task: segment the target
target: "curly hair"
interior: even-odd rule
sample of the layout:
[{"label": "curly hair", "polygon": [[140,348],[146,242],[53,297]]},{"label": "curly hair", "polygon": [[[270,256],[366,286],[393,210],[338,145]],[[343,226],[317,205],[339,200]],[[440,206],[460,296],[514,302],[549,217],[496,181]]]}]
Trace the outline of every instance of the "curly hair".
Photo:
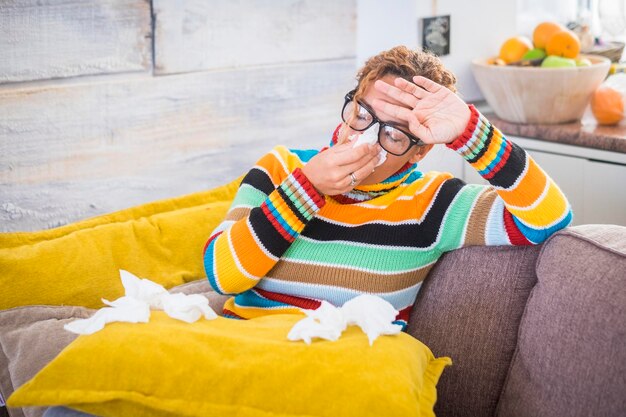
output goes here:
[{"label": "curly hair", "polygon": [[358,72],[356,78],[358,83],[356,88],[355,99],[361,98],[368,86],[373,82],[389,74],[403,78],[412,83],[412,77],[418,75],[423,76],[455,92],[456,77],[452,72],[445,68],[443,64],[439,58],[430,52],[417,50],[412,50],[404,46],[396,46],[396,47],[380,53],[368,59],[364,65]]}]

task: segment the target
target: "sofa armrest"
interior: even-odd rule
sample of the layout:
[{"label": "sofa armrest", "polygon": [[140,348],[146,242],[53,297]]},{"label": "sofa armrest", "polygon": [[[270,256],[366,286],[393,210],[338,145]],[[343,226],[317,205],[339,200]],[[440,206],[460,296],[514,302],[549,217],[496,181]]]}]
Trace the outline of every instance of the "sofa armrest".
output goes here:
[{"label": "sofa armrest", "polygon": [[518,343],[500,399],[497,415],[511,417],[550,415],[584,416],[591,415],[621,415],[626,408],[626,379],[626,350],[624,346],[626,307],[626,227],[611,225],[584,225],[566,229],[555,234],[546,241],[539,256],[536,269],[538,281],[532,291],[519,327]]}]

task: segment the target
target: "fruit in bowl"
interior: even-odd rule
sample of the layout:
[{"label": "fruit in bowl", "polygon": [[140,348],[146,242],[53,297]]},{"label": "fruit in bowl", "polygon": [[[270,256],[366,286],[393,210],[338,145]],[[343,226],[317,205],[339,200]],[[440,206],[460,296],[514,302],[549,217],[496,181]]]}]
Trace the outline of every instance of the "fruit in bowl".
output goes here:
[{"label": "fruit in bowl", "polygon": [[578,66],[575,59],[553,56],[544,57],[542,66],[492,65],[489,59],[477,59],[472,61],[471,68],[478,85],[488,103],[498,117],[509,122],[520,123],[553,124],[579,120],[583,114],[592,94],[607,76],[610,66],[610,59],[601,56],[589,55],[579,55],[578,60],[587,60],[590,65]]},{"label": "fruit in bowl", "polygon": [[536,48],[545,50],[548,42],[553,35],[559,32],[567,30],[566,28],[558,23],[554,22],[542,22],[536,26],[533,32],[533,43]]},{"label": "fruit in bowl", "polygon": [[547,56],[557,56],[574,59],[577,58],[580,52],[580,41],[577,35],[573,32],[567,29],[556,33],[551,36],[548,41],[545,48]]},{"label": "fruit in bowl", "polygon": [[522,59],[526,53],[533,49],[533,45],[529,39],[523,36],[516,36],[506,40],[502,45],[500,49],[499,58],[508,64],[518,61]]},{"label": "fruit in bowl", "polygon": [[485,98],[498,117],[514,123],[562,123],[580,119],[590,99],[591,95],[605,78],[610,68],[610,60],[600,56],[580,55],[580,40],[574,32],[555,22],[542,22],[534,28],[532,40],[523,36],[515,36],[506,40],[501,47],[498,56],[486,60],[480,59],[472,61],[472,70],[476,80]]},{"label": "fruit in bowl", "polygon": [[534,48],[530,50],[522,57],[522,60],[538,60],[536,59],[542,60],[546,57],[546,53],[544,49],[538,48]]},{"label": "fruit in bowl", "polygon": [[554,68],[573,67],[577,67],[576,60],[559,56],[553,55],[549,55],[543,60],[540,66],[543,68]]},{"label": "fruit in bowl", "polygon": [[[575,67],[579,58],[581,46],[579,38],[574,32],[555,22],[542,22],[536,26],[533,32],[532,41],[524,36],[515,36],[508,39],[501,45],[498,57],[491,58],[490,64],[501,65],[528,66],[540,66],[544,68],[555,68],[571,66],[572,62],[564,59],[573,59]],[[549,61],[544,64],[545,59]]]}]

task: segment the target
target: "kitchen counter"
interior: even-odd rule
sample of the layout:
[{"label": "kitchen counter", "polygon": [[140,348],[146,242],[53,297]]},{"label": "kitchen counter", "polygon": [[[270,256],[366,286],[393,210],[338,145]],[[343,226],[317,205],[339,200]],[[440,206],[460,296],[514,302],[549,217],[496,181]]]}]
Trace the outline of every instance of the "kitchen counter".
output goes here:
[{"label": "kitchen counter", "polygon": [[576,122],[552,125],[542,124],[518,124],[505,121],[499,118],[492,112],[487,111],[483,113],[491,123],[499,129],[506,135],[537,139],[543,141],[554,142],[571,145],[621,153],[626,153],[626,126],[599,126],[594,123],[586,123]]}]

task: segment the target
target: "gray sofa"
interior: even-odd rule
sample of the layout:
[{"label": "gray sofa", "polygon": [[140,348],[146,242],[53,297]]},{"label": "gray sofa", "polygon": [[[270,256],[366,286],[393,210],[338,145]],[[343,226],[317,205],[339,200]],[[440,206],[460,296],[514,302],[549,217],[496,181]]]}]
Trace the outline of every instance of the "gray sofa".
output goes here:
[{"label": "gray sofa", "polygon": [[446,254],[438,263],[427,279],[416,303],[410,322],[409,332],[429,346],[435,354],[450,356],[455,364],[445,370],[438,385],[438,400],[435,410],[438,417],[467,416],[531,417],[536,416],[626,416],[626,227],[607,225],[584,225],[563,230],[550,237],[543,245],[535,247],[471,247]]},{"label": "gray sofa", "polygon": [[[435,410],[438,417],[467,416],[529,417],[534,416],[626,416],[626,227],[610,225],[585,225],[566,229],[554,235],[542,245],[533,247],[471,247],[451,252],[442,257],[425,282],[414,308],[408,331],[429,346],[436,356],[450,356],[454,363],[445,370],[438,385],[438,400]],[[184,284],[180,292],[201,292],[209,297],[213,308],[219,311],[226,297],[211,292],[206,281]],[[28,372],[33,373],[56,355],[69,340],[56,346],[47,345],[48,350],[38,355]],[[11,417],[41,415],[42,410],[10,410]],[[27,380],[31,375],[17,375],[15,370],[11,377]],[[76,310],[67,316],[77,317]],[[11,343],[6,337],[5,347]]]}]

